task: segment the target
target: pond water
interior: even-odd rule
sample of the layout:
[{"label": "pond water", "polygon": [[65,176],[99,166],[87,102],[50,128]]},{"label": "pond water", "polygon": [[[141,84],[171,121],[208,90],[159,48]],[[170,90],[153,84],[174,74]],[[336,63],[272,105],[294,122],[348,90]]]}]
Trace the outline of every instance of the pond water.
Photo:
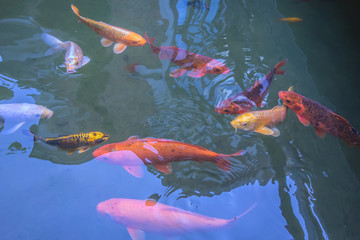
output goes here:
[{"label": "pond water", "polygon": [[[213,111],[218,102],[249,87],[262,78],[281,60],[288,59],[284,76],[276,75],[265,99],[264,109],[269,109],[278,104],[278,91],[286,90],[293,84],[296,92],[315,100],[347,119],[356,129],[360,130],[358,65],[359,67],[359,26],[355,11],[348,1],[246,0],[208,0],[188,5],[186,0],[83,1],[20,0],[3,3],[0,15],[0,103],[36,103],[54,111],[51,118],[27,122],[11,135],[0,132],[0,210],[2,217],[0,228],[1,239],[131,239],[125,227],[97,213],[96,204],[111,198],[147,199],[155,195],[158,202],[199,214],[224,219],[232,219],[256,204],[255,208],[238,220],[235,225],[215,231],[208,230],[180,235],[178,239],[357,239],[360,234],[359,188],[360,164],[360,150],[335,137],[317,138],[313,127],[304,127],[290,110],[284,122],[278,126],[281,134],[278,138],[239,130],[235,133],[230,123],[235,115],[221,115]],[[98,146],[80,154],[76,152],[71,155],[55,147],[33,141],[33,137],[25,132],[30,129],[41,136],[56,136],[95,131],[107,132],[110,136],[106,144],[124,141],[131,136],[165,138],[197,145],[218,153],[230,154],[245,149],[247,154],[232,159],[231,173],[218,169],[215,164],[190,161],[172,163],[173,173],[166,175],[149,164],[142,178],[136,178],[119,166],[104,163],[93,158],[92,153]],[[153,37],[155,46],[175,46],[225,62],[231,73],[224,75],[207,74],[200,78],[193,78],[185,75],[175,78],[168,76],[178,66],[153,54],[149,44],[139,47],[129,47],[119,55],[114,54],[111,47],[105,48],[100,45],[101,37],[78,20],[70,8],[71,2],[78,7],[81,15]],[[69,40],[77,43],[92,60],[73,74],[67,74],[63,65],[65,52],[44,56],[48,47],[41,38],[41,33],[48,33],[64,41]],[[305,21],[294,23],[277,21],[284,17],[300,17]],[[146,239],[166,239],[163,234],[146,232]],[[138,65],[135,72],[126,67]]]}]

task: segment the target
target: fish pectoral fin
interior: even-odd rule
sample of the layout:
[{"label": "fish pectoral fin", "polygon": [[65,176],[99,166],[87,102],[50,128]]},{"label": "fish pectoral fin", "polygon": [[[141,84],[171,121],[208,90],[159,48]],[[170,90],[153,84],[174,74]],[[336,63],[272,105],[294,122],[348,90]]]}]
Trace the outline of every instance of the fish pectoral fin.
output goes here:
[{"label": "fish pectoral fin", "polygon": [[82,65],[83,66],[90,62],[91,59],[89,57],[85,56],[83,56]]},{"label": "fish pectoral fin", "polygon": [[7,123],[5,122],[4,121],[4,126],[2,132],[4,134],[9,134],[13,133],[17,130],[26,123],[25,122],[25,121],[18,123],[14,126],[9,129],[6,129],[6,127]]},{"label": "fish pectoral fin", "polygon": [[301,123],[305,126],[309,126],[310,125],[310,121],[309,120],[298,115],[297,116],[298,118]]},{"label": "fish pectoral fin", "polygon": [[273,135],[274,133],[275,132],[271,129],[267,127],[261,127],[263,128],[259,128],[253,131],[266,135]]},{"label": "fish pectoral fin", "polygon": [[114,46],[113,51],[115,54],[119,54],[123,52],[127,47],[128,46],[122,43],[116,43]]},{"label": "fish pectoral fin", "polygon": [[193,70],[189,72],[188,72],[187,76],[193,77],[195,78],[199,78],[205,75],[205,72],[200,70]]},{"label": "fish pectoral fin", "polygon": [[108,47],[114,42],[110,40],[105,38],[102,38],[101,41],[102,46],[104,47]]},{"label": "fish pectoral fin", "polygon": [[90,147],[84,147],[86,148],[82,148],[78,150],[78,153],[82,153],[90,149]]},{"label": "fish pectoral fin", "polygon": [[139,178],[143,177],[143,167],[140,165],[134,165],[130,166],[123,166],[126,171],[132,175]]},{"label": "fish pectoral fin", "polygon": [[172,77],[179,77],[183,75],[187,70],[185,69],[179,68],[181,69],[176,69],[171,72],[170,75]]},{"label": "fish pectoral fin", "polygon": [[280,136],[280,130],[279,132],[278,128],[274,127],[272,129],[274,133],[273,132],[272,136],[276,137]]},{"label": "fish pectoral fin", "polygon": [[322,130],[322,129],[315,127],[314,126],[315,131],[318,136],[318,137],[323,138],[325,137],[325,131]]},{"label": "fish pectoral fin", "polygon": [[154,164],[154,165],[158,170],[167,174],[171,174],[172,170],[171,165],[168,163],[164,164]]},{"label": "fish pectoral fin", "polygon": [[127,227],[128,232],[130,235],[132,239],[133,240],[143,240],[145,239],[145,235],[144,231],[138,229],[130,228],[132,227]]}]

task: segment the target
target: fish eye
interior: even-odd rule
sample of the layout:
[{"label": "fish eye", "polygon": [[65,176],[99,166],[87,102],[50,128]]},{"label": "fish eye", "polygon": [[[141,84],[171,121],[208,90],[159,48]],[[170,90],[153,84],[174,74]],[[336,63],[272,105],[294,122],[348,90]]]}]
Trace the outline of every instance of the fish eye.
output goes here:
[{"label": "fish eye", "polygon": [[249,124],[244,123],[243,126],[247,126]]},{"label": "fish eye", "polygon": [[226,113],[228,113],[230,111],[226,109],[226,110],[223,111]]},{"label": "fish eye", "polygon": [[290,100],[286,100],[287,103],[290,103]]},{"label": "fish eye", "polygon": [[221,70],[217,67],[213,70],[215,70],[215,72],[220,72]]},{"label": "fish eye", "polygon": [[98,134],[94,133],[93,132],[93,136],[96,136]]},{"label": "fish eye", "polygon": [[134,44],[135,44],[139,43],[136,41],[131,42]]},{"label": "fish eye", "polygon": [[78,65],[80,63],[76,62],[75,65]]}]

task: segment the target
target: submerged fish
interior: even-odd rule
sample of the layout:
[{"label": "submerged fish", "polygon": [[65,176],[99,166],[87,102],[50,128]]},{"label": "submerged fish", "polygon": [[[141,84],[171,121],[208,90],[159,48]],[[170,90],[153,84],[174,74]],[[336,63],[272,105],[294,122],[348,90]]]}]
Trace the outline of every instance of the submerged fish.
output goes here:
[{"label": "submerged fish", "polygon": [[76,43],[69,41],[63,42],[51,35],[44,33],[42,35],[42,39],[44,40],[46,44],[50,46],[51,48],[46,51],[45,55],[47,56],[55,53],[62,50],[66,50],[65,57],[65,63],[67,71],[67,73],[74,73],[78,69],[85,65],[90,61],[89,57],[83,55],[81,48]]},{"label": "submerged fish", "polygon": [[[277,138],[280,134],[280,131],[275,127],[283,121],[286,115],[287,109],[286,105],[281,106],[275,106],[273,109],[269,110],[253,111],[244,113],[238,116],[232,121],[231,120],[231,124],[237,131],[237,128],[247,131],[254,131],[266,135],[271,135]],[[288,91],[293,91],[293,87],[290,87]]]},{"label": "submerged fish", "polygon": [[285,18],[281,18],[277,19],[280,21],[293,22],[291,23],[303,21],[303,19],[296,17],[289,17]]},{"label": "submerged fish", "polygon": [[151,46],[153,54],[158,54],[159,59],[166,59],[180,66],[181,68],[175,70],[170,73],[170,76],[175,77],[179,77],[183,75],[188,70],[187,76],[199,78],[206,74],[227,74],[231,71],[225,66],[225,64],[219,61],[209,57],[187,51],[188,50],[181,49],[175,46],[167,46],[157,47],[153,45],[153,39],[149,39],[145,32],[145,37],[147,41]]},{"label": "submerged fish", "polygon": [[215,163],[220,168],[225,171],[230,171],[230,157],[237,156],[244,154],[244,150],[229,155],[216,153],[199,146],[189,144],[166,139],[147,138],[141,139],[137,137],[131,137],[123,142],[107,144],[97,149],[93,152],[93,156],[97,159],[113,164],[122,166],[131,174],[137,177],[143,176],[142,169],[143,164],[149,165],[150,164],[155,166],[158,170],[167,174],[171,174],[172,170],[170,163],[178,161],[196,161],[201,163],[206,161]]},{"label": "submerged fish", "polygon": [[202,1],[198,0],[194,0],[192,1],[187,1],[187,6],[192,6],[198,9],[204,9],[208,10],[210,9],[208,5]]},{"label": "submerged fish", "polygon": [[79,154],[80,153],[84,152],[92,147],[101,143],[108,140],[109,136],[109,135],[106,134],[101,132],[90,132],[88,133],[82,133],[71,135],[57,137],[53,137],[49,138],[39,136],[33,133],[34,137],[34,141],[36,141],[37,140],[53,146],[57,146],[60,149],[67,151],[68,154],[71,154],[77,150]]},{"label": "submerged fish", "polygon": [[115,43],[113,50],[114,53],[119,54],[125,50],[127,46],[143,46],[146,42],[144,38],[140,35],[136,33],[126,29],[115,26],[110,25],[103,22],[94,21],[94,20],[87,18],[81,16],[77,7],[71,4],[72,11],[79,17],[79,21],[82,22],[98,34],[103,37],[101,40],[101,44],[105,47],[110,46],[114,41]]},{"label": "submerged fish", "polygon": [[147,203],[147,201],[141,200],[118,198],[114,198],[101,202],[97,206],[97,210],[100,214],[109,216],[116,222],[126,226],[130,235],[133,240],[141,240],[145,239],[144,231],[159,233],[169,236],[189,233],[197,231],[207,230],[215,230],[220,229],[226,226],[232,226],[239,219],[252,210],[255,206],[255,204],[251,206],[244,212],[238,216],[230,219],[225,219],[215,218],[195,213],[167,205],[159,203],[152,205]]},{"label": "submerged fish", "polygon": [[43,118],[49,118],[53,115],[52,111],[41,105],[26,103],[13,103],[9,104],[0,104],[0,116],[3,120],[4,127],[1,132],[7,134],[14,132],[22,126],[25,122],[30,121],[37,121]]},{"label": "submerged fish", "polygon": [[283,101],[297,116],[299,120],[303,125],[307,126],[312,125],[315,130],[317,135],[321,138],[325,137],[325,133],[332,135],[344,140],[348,145],[354,145],[360,149],[360,136],[359,132],[354,129],[346,119],[341,116],[336,114],[322,105],[315,101],[305,97],[297,93],[293,92],[284,91],[280,91],[278,94]]},{"label": "submerged fish", "polygon": [[262,80],[256,81],[254,85],[250,88],[233,96],[226,99],[222,101],[216,106],[215,111],[221,114],[241,114],[248,111],[255,106],[261,107],[262,102],[268,91],[270,85],[272,81],[275,74],[283,74],[286,72],[280,69],[278,69],[286,64],[287,60],[283,60],[276,65]]}]

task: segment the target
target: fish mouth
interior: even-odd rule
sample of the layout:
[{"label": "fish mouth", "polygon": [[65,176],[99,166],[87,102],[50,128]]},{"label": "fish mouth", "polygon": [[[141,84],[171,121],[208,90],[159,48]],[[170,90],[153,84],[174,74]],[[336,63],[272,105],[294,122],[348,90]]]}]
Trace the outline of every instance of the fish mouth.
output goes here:
[{"label": "fish mouth", "polygon": [[223,73],[223,75],[229,74],[230,72],[229,68],[228,70],[227,68]]}]

